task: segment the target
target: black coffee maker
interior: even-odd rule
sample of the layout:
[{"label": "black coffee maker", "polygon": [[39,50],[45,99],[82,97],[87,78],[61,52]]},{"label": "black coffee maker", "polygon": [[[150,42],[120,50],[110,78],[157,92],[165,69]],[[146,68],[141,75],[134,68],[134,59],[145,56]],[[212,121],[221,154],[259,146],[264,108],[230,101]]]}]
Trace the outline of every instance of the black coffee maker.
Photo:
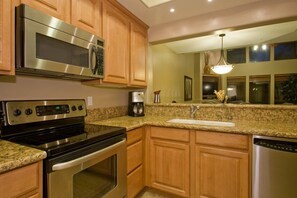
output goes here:
[{"label": "black coffee maker", "polygon": [[128,103],[129,101],[128,108],[128,115],[131,116],[135,117],[144,116],[144,92],[140,91],[132,91],[134,92],[129,92],[129,98]]}]

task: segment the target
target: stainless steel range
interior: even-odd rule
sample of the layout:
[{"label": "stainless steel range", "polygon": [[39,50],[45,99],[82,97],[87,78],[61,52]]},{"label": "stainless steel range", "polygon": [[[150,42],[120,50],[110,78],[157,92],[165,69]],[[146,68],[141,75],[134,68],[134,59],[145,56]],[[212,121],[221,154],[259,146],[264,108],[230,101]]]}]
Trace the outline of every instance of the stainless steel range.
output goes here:
[{"label": "stainless steel range", "polygon": [[44,197],[55,198],[67,198],[116,197],[126,197],[126,135],[125,128],[87,124],[83,121],[86,114],[86,106],[84,100],[76,99],[74,100],[41,100],[19,101],[0,101],[0,132],[1,138],[14,142],[46,151],[47,157],[44,161],[44,177],[43,181],[44,185]]}]

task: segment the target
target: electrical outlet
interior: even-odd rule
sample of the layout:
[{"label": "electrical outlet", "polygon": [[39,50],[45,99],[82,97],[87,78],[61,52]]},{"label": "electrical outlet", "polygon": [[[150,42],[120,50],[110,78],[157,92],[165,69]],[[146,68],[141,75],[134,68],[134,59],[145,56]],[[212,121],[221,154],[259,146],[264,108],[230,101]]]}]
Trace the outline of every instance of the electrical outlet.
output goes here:
[{"label": "electrical outlet", "polygon": [[93,97],[92,96],[88,96],[87,99],[87,106],[92,106],[93,104]]}]

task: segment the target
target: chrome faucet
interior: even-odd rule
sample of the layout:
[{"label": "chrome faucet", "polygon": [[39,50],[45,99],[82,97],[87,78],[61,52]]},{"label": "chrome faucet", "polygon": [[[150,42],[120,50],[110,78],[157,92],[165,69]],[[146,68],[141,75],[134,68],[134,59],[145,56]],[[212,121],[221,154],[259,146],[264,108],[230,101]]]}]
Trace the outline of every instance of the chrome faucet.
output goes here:
[{"label": "chrome faucet", "polygon": [[200,107],[199,106],[191,105],[190,108],[190,118],[192,118],[193,119],[197,110],[199,110]]}]

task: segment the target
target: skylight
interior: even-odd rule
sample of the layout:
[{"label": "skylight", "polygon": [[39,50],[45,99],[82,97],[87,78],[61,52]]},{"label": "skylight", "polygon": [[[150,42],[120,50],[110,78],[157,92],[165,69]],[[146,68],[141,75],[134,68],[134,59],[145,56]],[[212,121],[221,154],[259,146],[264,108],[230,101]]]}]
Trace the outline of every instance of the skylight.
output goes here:
[{"label": "skylight", "polygon": [[159,5],[170,1],[172,0],[141,0],[146,6],[150,8],[151,7]]}]

